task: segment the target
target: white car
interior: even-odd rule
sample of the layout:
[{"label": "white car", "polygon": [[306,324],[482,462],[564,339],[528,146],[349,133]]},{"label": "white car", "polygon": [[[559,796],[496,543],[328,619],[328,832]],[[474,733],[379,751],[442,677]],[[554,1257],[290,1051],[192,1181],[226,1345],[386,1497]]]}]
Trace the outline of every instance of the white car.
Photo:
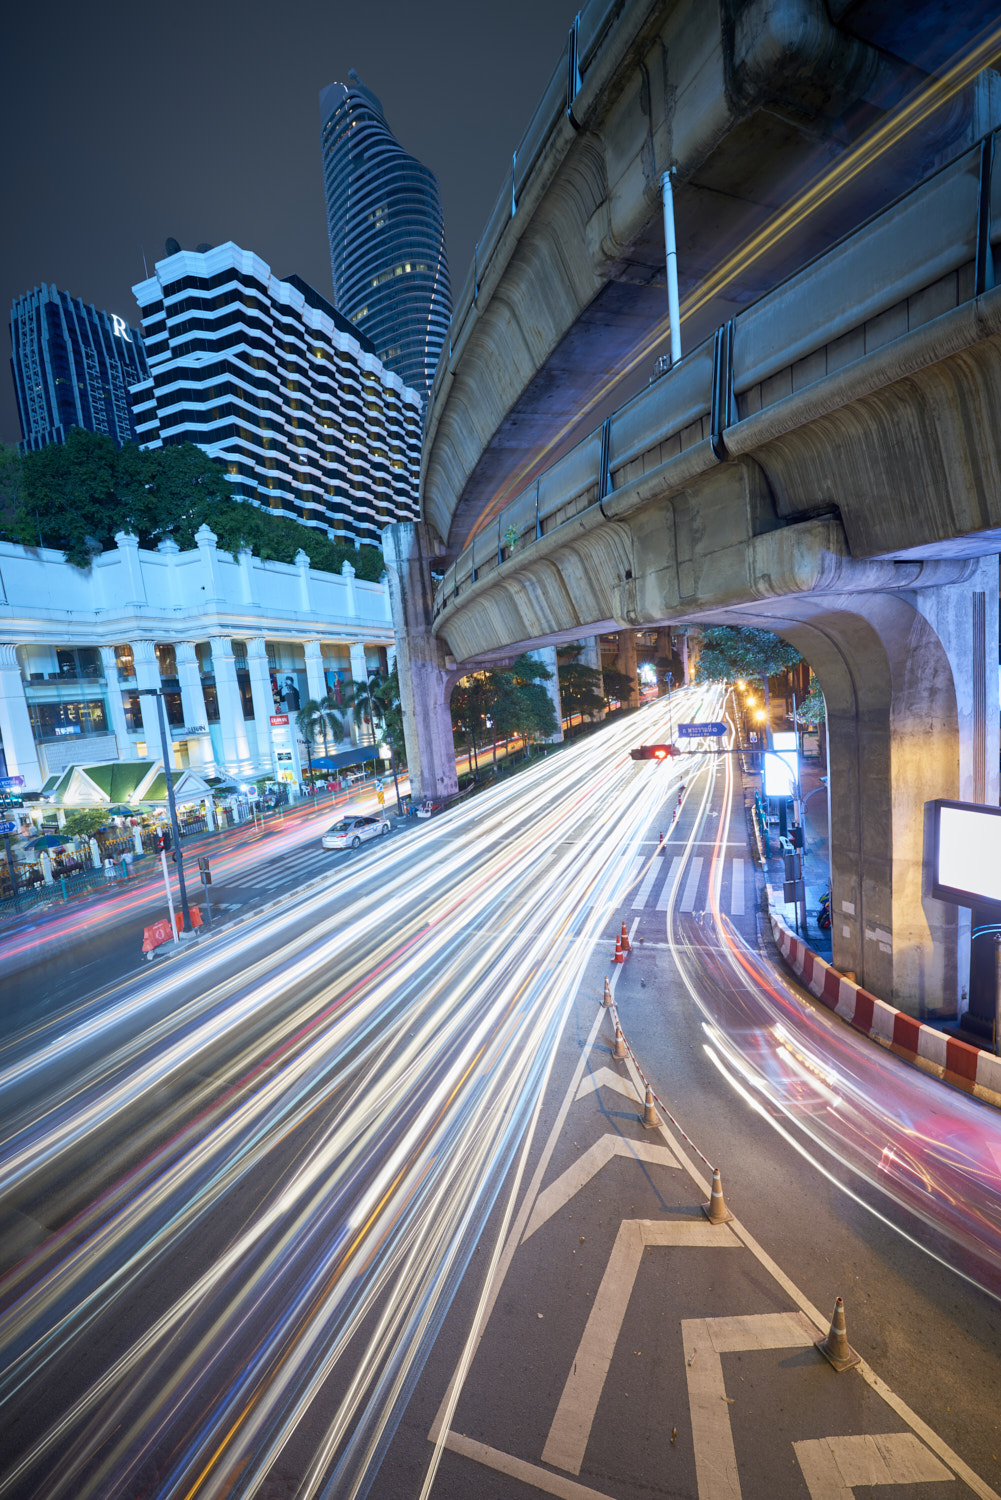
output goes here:
[{"label": "white car", "polygon": [[332,850],[359,847],[362,842],[390,832],[391,825],[387,818],[353,815],[341,819],[329,827],[322,836],[321,843],[322,848]]}]

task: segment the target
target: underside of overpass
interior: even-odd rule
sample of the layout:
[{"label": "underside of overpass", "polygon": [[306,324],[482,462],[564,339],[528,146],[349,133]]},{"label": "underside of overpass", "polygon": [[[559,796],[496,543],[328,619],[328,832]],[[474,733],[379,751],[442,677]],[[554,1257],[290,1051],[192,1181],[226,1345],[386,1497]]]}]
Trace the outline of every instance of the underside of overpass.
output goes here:
[{"label": "underside of overpass", "polygon": [[[625,2],[528,174],[456,325],[449,357],[439,368],[426,434],[422,525],[389,528],[385,548],[398,628],[410,764],[426,796],[455,786],[447,693],[463,667],[596,633],[704,622],[758,625],[787,637],[812,664],[827,700],[831,766],[834,961],[877,994],[919,1017],[962,1010],[969,954],[969,915],[930,896],[924,804],[937,797],[998,804],[998,555],[1001,545],[1001,294],[994,281],[1001,240],[1001,172],[993,169],[1001,96],[996,73],[958,63],[945,99],[931,79],[989,16],[964,7],[958,34],[935,5],[823,4],[818,0],[726,0],[719,5]],[[649,388],[646,377],[665,327],[661,174],[674,173],[685,357]],[[784,235],[764,234],[758,255],[741,249],[749,232],[776,224],[820,170],[815,209]],[[891,147],[875,156],[866,142],[883,121]],[[630,378],[643,389],[622,406]]]},{"label": "underside of overpass", "polygon": [[[427,427],[421,515],[440,535],[448,559],[538,472],[648,378],[667,335],[661,173],[672,171],[685,348],[690,347],[981,134],[995,105],[993,74],[933,105],[936,78],[997,15],[992,0],[944,9],[932,0],[890,6],[878,0],[826,4],[819,0],[723,0],[719,3],[626,1],[591,59],[571,108],[555,122],[491,257],[474,278],[472,302],[455,310],[452,347],[439,366]],[[924,91],[930,103],[880,151],[862,149],[867,169],[847,176],[800,221],[782,226],[783,211],[899,111],[901,101]],[[753,254],[746,247],[754,235],[762,236]]]}]

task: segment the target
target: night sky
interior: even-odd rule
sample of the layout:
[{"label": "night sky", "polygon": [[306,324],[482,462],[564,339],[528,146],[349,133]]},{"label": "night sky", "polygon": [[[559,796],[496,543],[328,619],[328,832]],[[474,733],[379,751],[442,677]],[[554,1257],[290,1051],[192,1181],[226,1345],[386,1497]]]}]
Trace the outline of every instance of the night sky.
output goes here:
[{"label": "night sky", "polygon": [[100,1],[90,6],[22,2],[4,22],[6,65],[0,100],[4,147],[4,227],[0,239],[4,364],[0,377],[0,439],[13,443],[21,436],[9,367],[9,311],[12,300],[44,280],[136,325],[139,317],[131,286],[143,278],[143,249],[151,270],[171,235],[186,248],[229,240],[262,256],[280,277],[296,271],[326,297],[332,296],[320,157],[319,88],[355,69],[383,103],[390,127],[405,148],[435,172],[441,184],[452,286],[457,291],[516,147],[558,58],[577,5],[561,0],[431,0],[404,4],[397,0],[298,0],[286,6],[180,1],[169,7]]}]

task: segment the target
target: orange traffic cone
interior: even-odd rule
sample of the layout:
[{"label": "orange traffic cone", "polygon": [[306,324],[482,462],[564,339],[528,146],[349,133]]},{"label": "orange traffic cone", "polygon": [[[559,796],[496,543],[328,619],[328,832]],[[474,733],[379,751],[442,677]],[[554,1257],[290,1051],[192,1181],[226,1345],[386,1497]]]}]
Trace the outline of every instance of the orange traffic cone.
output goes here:
[{"label": "orange traffic cone", "polygon": [[816,1346],[839,1373],[858,1364],[862,1361],[857,1352],[853,1350],[847,1341],[843,1299],[838,1295],[835,1305],[830,1329],[825,1339],[816,1341]]},{"label": "orange traffic cone", "polygon": [[618,1060],[623,1060],[626,1056],[626,1048],[623,1034],[620,1027],[616,1024],[615,1039],[615,1045],[613,1053],[613,1057]]},{"label": "orange traffic cone", "polygon": [[646,1091],[644,1113],[642,1122],[645,1128],[650,1129],[658,1128],[661,1122],[655,1108],[652,1090],[648,1084]]},{"label": "orange traffic cone", "polygon": [[616,940],[615,952],[613,960],[614,964],[622,964],[625,960],[625,954],[623,950],[621,937],[617,935]]},{"label": "orange traffic cone", "polygon": [[703,1211],[711,1224],[715,1226],[733,1220],[734,1216],[726,1207],[721,1185],[720,1171],[717,1167],[713,1172],[713,1179],[710,1199],[708,1203],[703,1205]]},{"label": "orange traffic cone", "polygon": [[622,921],[621,926],[621,945],[624,952],[627,953],[631,951],[631,945],[627,931],[626,921]]},{"label": "orange traffic cone", "polygon": [[613,1001],[611,989],[607,975],[604,980],[603,1007],[608,1008],[612,1005]]}]

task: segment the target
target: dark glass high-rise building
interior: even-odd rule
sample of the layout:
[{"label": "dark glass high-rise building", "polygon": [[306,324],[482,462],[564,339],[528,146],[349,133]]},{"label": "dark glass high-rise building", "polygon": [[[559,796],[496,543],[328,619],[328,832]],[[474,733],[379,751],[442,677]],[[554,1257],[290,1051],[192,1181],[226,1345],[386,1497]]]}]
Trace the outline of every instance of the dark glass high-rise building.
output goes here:
[{"label": "dark glass high-rise building", "polygon": [[120,317],[102,311],[45,283],[14,301],[11,312],[12,369],[22,432],[22,450],[33,451],[63,441],[72,426],[108,434],[118,445],[137,440],[128,387],[149,377],[142,337]]},{"label": "dark glass high-rise building", "polygon": [[379,99],[350,71],[348,86],[336,82],[321,90],[322,150],[335,307],[372,341],[380,359],[426,398],[447,332],[451,309],[451,294],[445,250],[443,217],[438,183],[432,172],[407,153],[391,133]]}]

